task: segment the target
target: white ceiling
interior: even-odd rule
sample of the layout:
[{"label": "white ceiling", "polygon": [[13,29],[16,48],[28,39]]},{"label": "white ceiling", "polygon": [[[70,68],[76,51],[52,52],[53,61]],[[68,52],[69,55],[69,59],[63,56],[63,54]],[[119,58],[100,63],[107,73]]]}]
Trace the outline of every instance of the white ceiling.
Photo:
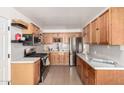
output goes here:
[{"label": "white ceiling", "polygon": [[44,29],[62,29],[64,28],[69,29],[73,29],[82,28],[88,21],[94,17],[99,13],[105,9],[105,7],[16,7],[15,9],[20,12],[24,15],[28,17]]}]

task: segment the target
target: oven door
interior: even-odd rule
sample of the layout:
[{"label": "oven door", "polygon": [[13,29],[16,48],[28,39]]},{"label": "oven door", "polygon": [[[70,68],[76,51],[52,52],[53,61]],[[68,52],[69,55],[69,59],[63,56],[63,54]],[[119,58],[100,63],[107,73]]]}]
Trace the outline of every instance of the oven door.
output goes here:
[{"label": "oven door", "polygon": [[46,77],[48,72],[49,72],[49,69],[50,65],[47,65],[47,62],[48,56],[41,58],[41,81],[44,81]]}]

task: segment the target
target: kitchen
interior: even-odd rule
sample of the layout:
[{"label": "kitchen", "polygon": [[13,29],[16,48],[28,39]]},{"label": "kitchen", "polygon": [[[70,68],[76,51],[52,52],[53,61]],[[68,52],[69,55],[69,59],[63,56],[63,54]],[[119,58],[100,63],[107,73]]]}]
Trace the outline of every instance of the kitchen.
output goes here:
[{"label": "kitchen", "polygon": [[[10,56],[11,60],[8,65],[11,66],[7,70],[6,77],[9,77],[3,82],[8,82],[5,84],[16,85],[123,85],[124,83],[124,42],[124,38],[123,34],[124,34],[123,28],[124,22],[124,7],[112,7],[108,8],[104,7],[82,7],[78,8],[70,7],[71,8],[63,7],[46,8],[40,7],[35,8],[33,7],[20,7],[16,8],[0,8],[1,13],[3,10],[10,11],[14,12],[7,14],[12,16],[5,16],[11,20],[10,24],[11,32],[11,39],[9,43],[11,47],[9,51]],[[4,13],[0,15],[5,17]]]}]

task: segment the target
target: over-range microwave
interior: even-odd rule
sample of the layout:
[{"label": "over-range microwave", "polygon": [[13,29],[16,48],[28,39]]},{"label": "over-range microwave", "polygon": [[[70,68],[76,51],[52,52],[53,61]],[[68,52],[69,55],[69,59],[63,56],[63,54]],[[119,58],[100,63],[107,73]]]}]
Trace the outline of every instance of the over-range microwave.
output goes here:
[{"label": "over-range microwave", "polygon": [[37,45],[41,42],[40,41],[39,37],[32,34],[23,34],[22,37],[24,38],[23,45],[28,46]]}]

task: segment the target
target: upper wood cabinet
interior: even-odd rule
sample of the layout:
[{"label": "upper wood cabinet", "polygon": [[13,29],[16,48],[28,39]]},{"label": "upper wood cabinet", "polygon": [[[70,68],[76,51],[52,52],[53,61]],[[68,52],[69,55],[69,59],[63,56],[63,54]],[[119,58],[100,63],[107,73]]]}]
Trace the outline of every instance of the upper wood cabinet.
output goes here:
[{"label": "upper wood cabinet", "polygon": [[110,15],[109,22],[110,20],[109,27],[110,25],[109,29],[109,33],[111,33],[109,36],[109,40],[111,40],[110,44],[116,45],[120,45],[124,44],[124,8],[120,8],[122,7],[118,8],[120,7],[116,8],[112,7],[114,8],[110,8],[109,13],[110,11]]},{"label": "upper wood cabinet", "polygon": [[60,38],[62,43],[68,44],[69,42],[69,38],[72,37],[81,37],[81,32],[68,32],[70,33],[64,32],[60,32],[62,33],[45,33],[43,34],[44,44],[50,44],[54,43],[54,40],[52,39],[56,38]]},{"label": "upper wood cabinet", "polygon": [[91,22],[91,32],[92,36],[91,41],[94,45],[95,44],[98,42],[98,19],[95,19],[95,20]]},{"label": "upper wood cabinet", "polygon": [[[102,44],[117,45],[124,45],[124,8],[118,7],[112,7],[114,8],[109,8],[108,10],[103,13],[93,21],[89,24],[91,24],[91,29],[89,31],[91,34],[91,43],[94,44]],[[83,28],[86,29],[87,25],[86,27]]]},{"label": "upper wood cabinet", "polygon": [[109,26],[108,21],[109,23],[108,16],[109,18],[109,13],[107,10],[106,12],[99,16],[98,18],[91,22],[91,31],[90,29],[92,36],[91,34],[92,38],[91,40],[92,44],[108,44],[109,42],[108,37],[109,31],[108,33],[109,29],[108,28]]},{"label": "upper wood cabinet", "polygon": [[109,39],[107,38],[109,38],[108,33],[109,35],[109,11],[106,11],[106,12],[102,14],[99,18],[98,27],[98,34],[99,32],[98,37],[98,43],[103,44],[108,44],[109,43]]},{"label": "upper wood cabinet", "polygon": [[92,39],[91,35],[91,31],[90,28],[91,30],[91,25],[89,23],[83,30],[83,41],[86,43],[91,43],[91,37]]},{"label": "upper wood cabinet", "polygon": [[23,30],[23,34],[35,34],[36,35],[40,33],[40,28],[32,23],[30,23],[29,25],[28,23],[28,28],[25,30]]},{"label": "upper wood cabinet", "polygon": [[44,35],[43,33],[43,40],[44,44],[52,44],[53,42],[53,35],[49,33],[45,33]]}]

